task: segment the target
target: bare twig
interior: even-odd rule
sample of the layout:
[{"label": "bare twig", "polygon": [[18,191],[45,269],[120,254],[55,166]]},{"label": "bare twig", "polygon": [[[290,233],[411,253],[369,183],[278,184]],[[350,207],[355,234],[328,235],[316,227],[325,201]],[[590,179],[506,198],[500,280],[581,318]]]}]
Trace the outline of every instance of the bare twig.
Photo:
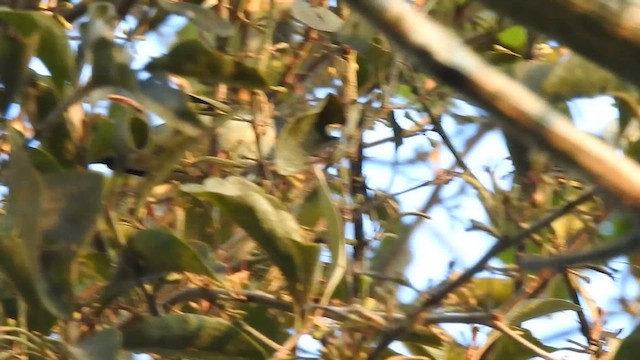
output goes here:
[{"label": "bare twig", "polygon": [[268,346],[275,351],[279,351],[282,347],[277,343],[272,340],[254,328],[247,324],[243,321],[235,321],[235,324],[239,325],[244,331],[259,341]]},{"label": "bare twig", "polygon": [[607,246],[592,250],[576,254],[572,254],[560,255],[548,258],[536,259],[524,259],[520,264],[523,269],[532,270],[544,268],[559,268],[577,265],[590,262],[600,262],[622,254],[627,254],[640,250],[640,233],[636,233],[624,237]]},{"label": "bare twig", "polygon": [[[364,233],[364,213],[356,202],[352,214],[352,219],[354,227],[354,234],[356,242],[353,248],[353,261],[351,265],[351,269],[353,282],[352,286],[353,296],[358,296],[361,288],[359,278],[356,274],[364,272],[364,255],[367,244],[367,240]],[[351,182],[351,196],[355,201],[366,198],[366,185],[362,169],[364,157],[362,144],[361,137],[354,140],[359,142],[355,156],[351,160],[351,172],[350,176]]]},{"label": "bare twig", "polygon": [[394,327],[391,328],[383,333],[377,347],[369,354],[369,359],[377,359],[392,341],[408,331],[412,327],[414,319],[418,318],[420,312],[440,303],[444,299],[452,292],[473,278],[473,276],[484,269],[486,265],[494,256],[507,249],[520,243],[532,235],[549,226],[552,222],[560,217],[565,215],[576,207],[592,198],[593,194],[593,190],[587,192],[560,208],[552,212],[527,229],[524,230],[514,236],[501,239],[480,259],[472,266],[452,281],[447,281],[427,292],[421,298],[423,299],[419,309],[413,314],[407,315],[407,320]]},{"label": "bare twig", "polygon": [[568,272],[569,271],[565,270],[562,275],[567,286],[569,290],[569,294],[572,302],[581,308],[577,311],[577,315],[579,320],[581,333],[586,339],[588,344],[592,344],[591,332],[589,324],[585,314],[580,305],[580,301],[577,290],[575,286],[575,281]]}]

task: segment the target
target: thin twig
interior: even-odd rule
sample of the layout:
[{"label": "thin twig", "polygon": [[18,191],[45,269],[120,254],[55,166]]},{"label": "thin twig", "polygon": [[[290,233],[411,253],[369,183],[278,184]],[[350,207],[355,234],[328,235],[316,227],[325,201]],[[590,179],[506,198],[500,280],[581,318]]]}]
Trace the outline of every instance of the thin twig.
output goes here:
[{"label": "thin twig", "polygon": [[571,278],[571,276],[566,269],[562,274],[565,282],[569,290],[569,294],[572,302],[581,308],[576,312],[579,320],[581,332],[586,339],[588,344],[592,343],[590,326],[585,314],[582,308],[576,287],[574,285],[575,280]]},{"label": "thin twig", "polygon": [[598,261],[599,262],[603,261],[622,254],[628,254],[640,249],[640,233],[634,233],[624,237],[607,246],[592,250],[576,254],[559,255],[552,257],[540,259],[527,259],[522,261],[520,265],[524,269],[529,270],[533,270],[545,268],[560,268],[569,266],[573,266],[585,263]]},{"label": "thin twig", "polygon": [[577,206],[591,199],[595,190],[590,190],[564,206],[552,212],[527,229],[524,230],[514,236],[501,239],[480,259],[472,266],[454,280],[445,282],[422,295],[423,302],[417,311],[407,317],[407,320],[383,333],[377,346],[369,355],[368,359],[377,359],[393,340],[404,334],[412,327],[414,319],[418,318],[420,312],[440,303],[444,299],[452,292],[473,278],[473,276],[484,269],[486,265],[492,258],[510,247],[518,244],[532,235],[549,226],[552,222],[560,217],[565,215]]},{"label": "thin twig", "polygon": [[532,343],[517,332],[512,329],[508,325],[501,321],[493,321],[492,327],[501,332],[505,335],[508,336],[519,343],[532,351],[539,356],[547,360],[556,360],[551,354]]},{"label": "thin twig", "polygon": [[[360,293],[360,287],[359,277],[355,274],[360,273],[364,270],[364,255],[367,244],[367,240],[364,233],[364,213],[356,202],[352,215],[352,219],[354,227],[354,234],[356,242],[353,248],[353,260],[351,268],[353,282],[352,287],[353,295],[357,297]],[[354,140],[359,142],[355,156],[351,160],[351,172],[350,176],[351,182],[351,197],[356,201],[361,198],[366,198],[366,186],[362,168],[364,158],[361,136]]]},{"label": "thin twig", "polygon": [[568,118],[554,109],[549,103],[517,81],[511,78],[482,59],[459,38],[444,26],[414,10],[410,4],[402,0],[348,0],[353,7],[380,29],[404,51],[418,61],[422,67],[454,88],[460,91],[486,110],[499,115],[495,117],[505,129],[509,131],[525,144],[539,146],[548,151],[556,158],[589,176],[605,190],[614,195],[621,203],[631,207],[640,207],[640,165],[632,159],[620,155],[617,150],[591,135],[576,129]]},{"label": "thin twig", "polygon": [[276,351],[281,350],[282,346],[272,340],[260,332],[243,321],[237,319],[234,323],[238,325],[247,333],[259,341],[268,346],[272,349]]}]

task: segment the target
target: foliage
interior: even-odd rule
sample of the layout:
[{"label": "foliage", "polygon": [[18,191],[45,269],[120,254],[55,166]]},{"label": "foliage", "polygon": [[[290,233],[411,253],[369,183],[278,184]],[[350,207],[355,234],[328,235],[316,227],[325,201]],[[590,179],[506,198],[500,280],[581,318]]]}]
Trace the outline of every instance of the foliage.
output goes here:
[{"label": "foliage", "polygon": [[[625,341],[601,329],[605,320],[583,285],[588,269],[610,274],[605,262],[609,255],[595,256],[589,264],[553,263],[557,255],[572,254],[610,244],[619,237],[633,235],[633,212],[596,195],[591,183],[553,157],[518,141],[527,134],[505,133],[514,172],[482,171],[490,165],[466,159],[473,146],[494,127],[492,116],[475,107],[469,98],[446,85],[458,79],[437,79],[376,28],[342,2],[291,0],[15,2],[0,11],[0,109],[2,113],[0,180],[8,191],[0,215],[0,358],[69,359],[125,359],[140,351],[162,359],[292,359],[305,351],[297,348],[301,336],[309,335],[323,346],[313,357],[331,359],[387,358],[392,359],[526,359],[560,350],[544,342],[528,323],[561,312],[577,317],[585,343],[571,350],[602,358],[626,359],[635,356],[638,328]],[[633,159],[639,155],[637,92],[634,87],[569,48],[472,0],[413,1],[414,10],[447,25],[485,60],[548,99],[562,113],[576,97],[612,96],[619,111],[618,130],[606,140]],[[412,256],[410,242],[423,223],[440,226],[429,218],[443,209],[455,217],[455,200],[470,201],[464,194],[476,196],[484,210],[465,220],[470,232],[482,233],[495,244],[468,269],[452,263],[445,276],[421,291],[405,275]],[[371,186],[377,147],[388,145],[396,158],[410,152],[409,165],[427,168],[427,176],[416,171],[419,184],[397,192]],[[426,189],[428,197],[414,212],[401,199]],[[473,133],[462,149],[451,129]],[[441,324],[469,324],[467,338]],[[408,145],[414,138],[426,144],[422,153]],[[412,303],[400,294],[408,289],[419,291]],[[147,58],[148,47],[162,50],[162,56]],[[109,167],[102,174],[93,170],[98,163]],[[443,224],[445,242],[463,241],[449,236]],[[422,262],[425,277],[434,269]],[[389,348],[389,342],[398,340],[404,346]],[[460,103],[472,108],[471,115],[461,110]],[[456,161],[450,166],[441,164],[451,156]],[[383,132],[391,136],[371,142]],[[637,256],[627,258],[636,267]]]}]

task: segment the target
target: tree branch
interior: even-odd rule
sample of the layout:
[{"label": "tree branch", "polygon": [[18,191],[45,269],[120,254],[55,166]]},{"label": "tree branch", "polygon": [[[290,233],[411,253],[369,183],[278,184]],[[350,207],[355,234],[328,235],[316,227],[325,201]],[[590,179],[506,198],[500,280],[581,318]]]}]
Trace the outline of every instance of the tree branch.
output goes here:
[{"label": "tree branch", "polygon": [[621,76],[640,86],[640,74],[637,70],[637,60],[640,56],[640,2],[636,1],[600,0],[550,0],[528,1],[480,0],[489,6],[521,23],[532,27],[571,47],[571,48]]},{"label": "tree branch", "polygon": [[368,359],[377,359],[383,352],[391,342],[411,329],[415,320],[420,312],[440,303],[449,294],[472,279],[474,275],[483,270],[490,259],[510,247],[515,246],[534,234],[550,225],[555,220],[565,215],[577,206],[590,199],[593,195],[593,190],[587,192],[544,217],[533,225],[514,236],[501,239],[480,259],[471,267],[452,281],[446,281],[422,295],[422,303],[417,311],[407,316],[405,321],[394,327],[392,327],[383,333],[377,346],[369,355]]},{"label": "tree branch", "polygon": [[617,240],[613,243],[607,246],[592,250],[576,254],[559,255],[554,257],[535,259],[526,259],[521,262],[520,266],[526,270],[535,270],[545,268],[559,268],[577,265],[590,262],[598,261],[600,262],[622,254],[627,254],[640,249],[640,233],[637,232]]},{"label": "tree branch", "polygon": [[505,130],[509,131],[521,141],[531,145],[538,145],[551,152],[556,157],[581,170],[626,205],[640,207],[640,165],[630,159],[620,155],[611,147],[594,137],[576,129],[568,118],[556,111],[546,102],[523,85],[507,76],[484,61],[446,28],[417,12],[404,0],[348,0],[351,5],[382,30],[404,50],[434,75],[471,98],[485,108],[498,115],[498,119]]}]

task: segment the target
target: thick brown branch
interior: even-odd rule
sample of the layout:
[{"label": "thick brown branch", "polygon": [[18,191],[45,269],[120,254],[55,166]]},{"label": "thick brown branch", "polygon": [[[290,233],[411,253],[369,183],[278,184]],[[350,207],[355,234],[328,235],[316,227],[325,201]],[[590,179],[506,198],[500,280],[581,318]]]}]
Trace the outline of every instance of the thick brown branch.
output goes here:
[{"label": "thick brown branch", "polygon": [[640,86],[640,74],[637,70],[637,60],[640,56],[640,2],[636,1],[600,0],[548,0],[526,1],[490,0],[480,0],[484,3],[522,23],[533,27],[566,44],[578,52],[636,84]]},{"label": "thick brown branch", "polygon": [[414,10],[409,4],[401,0],[349,0],[350,4],[380,28],[404,50],[434,75],[456,88],[487,109],[499,115],[498,119],[504,128],[525,143],[540,146],[549,151],[556,157],[581,170],[625,204],[640,207],[640,166],[631,159],[621,156],[611,147],[596,138],[576,129],[568,118],[554,110],[548,103],[522,85],[491,66],[481,59],[450,31]]}]

